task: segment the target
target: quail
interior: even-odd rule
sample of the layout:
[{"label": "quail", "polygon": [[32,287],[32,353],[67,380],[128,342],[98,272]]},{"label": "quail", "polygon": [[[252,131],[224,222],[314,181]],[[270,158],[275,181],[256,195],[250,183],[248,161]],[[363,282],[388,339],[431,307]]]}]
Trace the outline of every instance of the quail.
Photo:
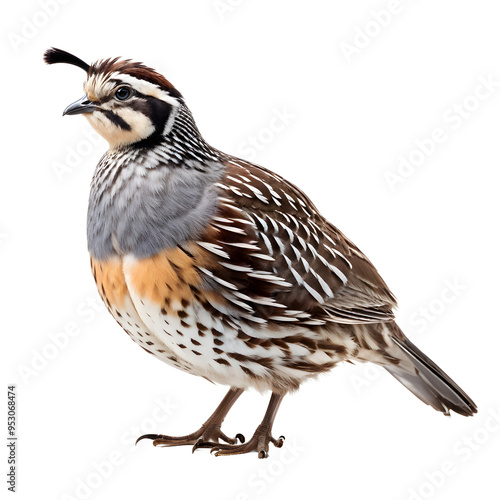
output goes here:
[{"label": "quail", "polygon": [[[63,115],[82,114],[110,146],[97,165],[91,184],[87,231],[92,272],[100,294],[110,313],[136,344],[171,366],[231,388],[215,411],[197,431],[181,437],[151,434],[139,437],[163,446],[192,445],[193,449],[208,448],[218,456],[257,452],[260,459],[268,456],[269,444],[282,447],[283,437],[273,438],[272,425],[283,397],[306,380],[329,370],[342,361],[370,362],[381,366],[425,403],[445,414],[474,415],[477,406],[445,372],[408,340],[393,318],[396,299],[371,263],[357,247],[320,214],[308,197],[297,187],[271,171],[215,149],[203,139],[181,93],[161,74],[141,63],[116,58],[100,60],[90,65],[64,50],[52,48],[43,54],[46,64],[67,63],[85,70],[84,97],[65,108]],[[271,392],[270,402],[262,421],[250,440],[224,435],[220,425],[237,399],[247,388]]]}]

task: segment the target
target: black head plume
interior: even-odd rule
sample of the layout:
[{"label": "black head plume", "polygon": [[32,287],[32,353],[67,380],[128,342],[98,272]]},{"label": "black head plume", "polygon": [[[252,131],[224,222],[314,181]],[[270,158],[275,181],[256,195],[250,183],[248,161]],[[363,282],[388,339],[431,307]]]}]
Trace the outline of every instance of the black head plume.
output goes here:
[{"label": "black head plume", "polygon": [[55,48],[51,48],[46,50],[44,54],[44,59],[45,63],[49,64],[64,63],[74,65],[82,69],[86,72],[88,72],[90,65],[86,63],[77,57],[67,52],[60,49]]}]

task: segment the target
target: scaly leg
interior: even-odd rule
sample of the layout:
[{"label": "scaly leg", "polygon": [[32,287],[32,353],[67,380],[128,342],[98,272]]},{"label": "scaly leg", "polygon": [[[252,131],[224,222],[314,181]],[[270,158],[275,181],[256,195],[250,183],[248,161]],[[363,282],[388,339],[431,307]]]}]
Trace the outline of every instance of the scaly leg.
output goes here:
[{"label": "scaly leg", "polygon": [[247,443],[241,444],[231,443],[233,444],[217,444],[212,447],[211,452],[215,452],[216,456],[243,454],[255,451],[258,452],[258,458],[265,458],[268,456],[269,442],[273,443],[276,447],[282,447],[285,438],[281,436],[277,439],[272,437],[271,432],[273,423],[284,394],[273,393],[271,397],[270,402],[265,415],[261,423],[257,428],[253,436]]},{"label": "scaly leg", "polygon": [[243,392],[243,389],[231,387],[226,395],[214,412],[202,426],[200,429],[188,435],[177,437],[155,434],[147,434],[142,436],[137,439],[136,444],[143,439],[153,439],[153,446],[168,446],[193,445],[193,452],[198,448],[211,448],[219,444],[219,438],[227,442],[236,445],[238,438],[242,444],[245,440],[242,434],[237,434],[235,438],[231,438],[225,435],[221,430],[222,422],[233,405]]}]

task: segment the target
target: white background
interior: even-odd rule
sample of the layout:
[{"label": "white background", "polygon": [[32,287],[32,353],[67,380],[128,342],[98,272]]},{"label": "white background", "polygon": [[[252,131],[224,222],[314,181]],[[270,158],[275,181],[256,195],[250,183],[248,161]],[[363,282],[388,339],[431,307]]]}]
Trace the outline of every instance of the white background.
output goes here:
[{"label": "white background", "polygon": [[[5,3],[2,18],[2,137],[0,235],[2,333],[8,347],[2,349],[3,382],[18,384],[18,497],[22,499],[206,498],[235,500],[288,498],[427,499],[495,498],[499,491],[500,429],[498,294],[498,213],[500,105],[500,38],[498,1],[370,1],[210,0],[153,2],[47,1],[29,1]],[[82,117],[61,117],[64,107],[82,95],[83,71],[71,66],[44,66],[41,54],[50,46],[62,47],[87,61],[118,55],[143,61],[165,74],[184,95],[206,140],[229,153],[242,154],[296,182],[314,201],[323,213],[369,256],[400,301],[398,321],[409,337],[457,381],[479,405],[475,418],[445,417],[426,406],[387,374],[361,366],[343,365],[285,399],[275,423],[275,434],[287,436],[283,449],[271,449],[270,459],[259,461],[255,455],[215,458],[204,449],[192,455],[189,447],[161,449],[144,442],[134,448],[133,439],[144,432],[179,434],[194,431],[212,411],[227,390],[168,367],[137,348],[101,306],[89,268],[85,233],[87,193],[95,164],[107,147],[103,140],[90,142],[90,128]],[[250,392],[240,399],[224,423],[227,434],[244,433],[248,439],[264,414],[269,396]],[[391,189],[386,172],[397,174],[400,156],[420,162]],[[429,153],[423,160],[415,141],[427,144]],[[430,144],[435,128],[442,129],[440,144]],[[250,136],[260,137],[259,150],[248,148]],[[287,113],[287,123],[272,121],[277,112]],[[490,93],[478,84],[490,80]],[[267,130],[271,122],[281,130]]]}]

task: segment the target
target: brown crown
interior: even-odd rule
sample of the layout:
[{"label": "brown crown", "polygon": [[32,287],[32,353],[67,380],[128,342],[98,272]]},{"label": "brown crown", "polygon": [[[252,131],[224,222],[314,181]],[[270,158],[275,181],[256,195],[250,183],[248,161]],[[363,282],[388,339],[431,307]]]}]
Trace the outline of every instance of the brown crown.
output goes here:
[{"label": "brown crown", "polygon": [[157,72],[153,69],[139,62],[134,62],[130,60],[122,60],[118,58],[109,58],[109,59],[98,61],[90,66],[88,72],[88,76],[100,74],[110,74],[116,72],[126,74],[142,80],[144,80],[156,85],[166,90],[173,96],[176,92],[178,97],[180,97],[180,95],[173,85],[162,75]]},{"label": "brown crown", "polygon": [[139,62],[134,62],[130,60],[122,60],[117,57],[98,61],[90,65],[73,55],[60,49],[52,48],[46,51],[44,55],[44,59],[47,64],[63,63],[75,65],[86,71],[88,77],[99,74],[106,75],[116,72],[127,74],[136,78],[150,82],[169,92],[169,94],[175,97],[183,97],[166,78],[151,68]]}]

